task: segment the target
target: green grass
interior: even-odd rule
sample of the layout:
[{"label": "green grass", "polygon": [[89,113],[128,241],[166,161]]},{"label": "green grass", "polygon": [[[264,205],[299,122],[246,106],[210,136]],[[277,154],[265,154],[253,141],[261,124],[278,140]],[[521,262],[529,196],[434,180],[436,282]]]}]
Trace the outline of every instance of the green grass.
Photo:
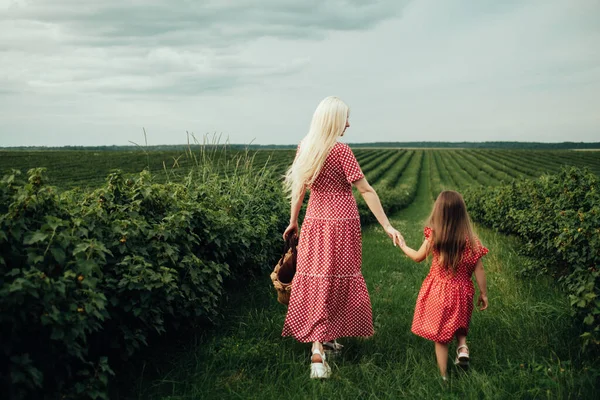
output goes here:
[{"label": "green grass", "polygon": [[[137,174],[146,168],[150,170],[157,182],[175,181],[187,175],[201,155],[201,146],[193,143],[189,150],[155,150],[136,147],[130,150],[103,151],[97,150],[14,150],[0,149],[0,177],[15,168],[25,173],[29,168],[46,167],[50,184],[65,189],[78,187],[93,188],[101,185],[112,170],[120,169],[126,174]],[[541,173],[555,171],[562,165],[588,166],[595,174],[600,174],[600,152],[547,151],[533,150],[488,150],[474,149],[469,151],[455,150],[434,150],[443,162],[451,168],[449,172],[454,180],[464,180],[468,184],[480,182],[486,185],[495,182],[495,178],[485,173],[474,173],[479,168],[489,171],[500,168],[511,175],[524,174],[538,177]],[[296,150],[265,150],[249,150],[249,155],[255,155],[255,165],[264,165],[269,159],[269,165],[273,167],[278,174],[282,174],[293,159]],[[399,149],[356,149],[355,152],[368,178],[370,171],[377,173],[376,168],[389,161],[386,155],[396,154]],[[242,149],[229,149],[223,155],[226,160],[243,153]],[[402,157],[389,169],[398,171],[399,165],[408,159]],[[473,172],[473,177],[469,175],[459,164]],[[374,180],[389,177],[376,174]],[[212,158],[221,158],[222,147],[219,147],[218,156]],[[534,166],[526,160],[535,160]]]},{"label": "green grass", "polygon": [[[117,151],[69,150],[0,150],[0,176],[8,173],[14,168],[24,173],[31,168],[43,167],[47,169],[47,174],[50,184],[64,189],[81,188],[95,188],[104,183],[106,178],[110,172],[116,169],[120,169],[126,174],[136,175],[145,169],[150,170],[156,182],[176,181],[187,175],[200,161],[202,154],[201,146],[195,145],[189,151],[179,150],[153,150],[147,151],[140,149]],[[285,166],[293,159],[294,150],[252,150],[247,153],[255,158],[254,165],[261,166],[267,162],[279,172],[283,172]],[[245,154],[243,150],[231,150],[223,151],[222,147],[209,157],[223,163]],[[231,163],[228,169],[230,170],[236,166]],[[211,149],[205,153],[214,153]]]},{"label": "green grass", "polygon": [[[517,273],[523,261],[516,251],[517,244],[514,240],[482,228],[478,229],[482,241],[491,251],[484,259],[488,280],[490,308],[483,312],[474,311],[468,340],[472,359],[472,369],[466,374],[451,367],[449,385],[443,386],[439,378],[432,343],[411,333],[410,329],[416,296],[430,263],[415,264],[394,248],[379,226],[368,226],[363,231],[363,271],[372,300],[375,335],[368,339],[341,339],[345,347],[341,356],[331,361],[333,376],[328,381],[309,380],[309,346],[280,336],[286,309],[278,303],[269,278],[265,276],[250,283],[242,290],[230,292],[223,320],[213,329],[176,346],[167,346],[142,365],[129,371],[135,378],[114,398],[151,399],[377,399],[403,398],[494,399],[530,398],[535,399],[574,398],[596,398],[600,395],[595,376],[581,366],[577,351],[579,343],[571,324],[568,304],[564,295],[546,278],[522,279]],[[428,168],[422,168],[416,199],[410,206],[392,217],[393,224],[403,233],[410,246],[415,247],[421,244],[423,223],[432,205]]]}]

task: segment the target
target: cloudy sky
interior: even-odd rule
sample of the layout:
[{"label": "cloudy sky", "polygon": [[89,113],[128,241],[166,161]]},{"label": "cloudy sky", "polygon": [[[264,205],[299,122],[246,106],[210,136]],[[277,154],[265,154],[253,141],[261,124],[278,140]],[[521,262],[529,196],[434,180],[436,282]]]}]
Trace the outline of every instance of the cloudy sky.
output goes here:
[{"label": "cloudy sky", "polygon": [[295,144],[306,134],[315,105],[325,96],[338,95],[352,107],[347,142],[398,141],[600,141],[600,0],[253,0],[0,0],[0,146],[37,145],[111,145],[143,140],[142,127],[146,128],[149,144],[185,143],[187,130],[199,136],[214,132],[221,133],[234,143]]}]

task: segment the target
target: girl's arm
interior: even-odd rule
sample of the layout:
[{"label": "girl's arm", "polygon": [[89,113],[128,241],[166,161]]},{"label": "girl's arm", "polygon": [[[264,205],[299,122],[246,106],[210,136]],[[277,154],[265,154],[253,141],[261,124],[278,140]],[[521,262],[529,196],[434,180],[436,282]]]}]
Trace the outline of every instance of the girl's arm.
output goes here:
[{"label": "girl's arm", "polygon": [[484,310],[488,308],[487,289],[486,277],[482,261],[478,259],[474,272],[477,283],[480,293],[477,301],[477,305],[480,306],[480,310]]},{"label": "girl's arm", "polygon": [[353,183],[361,194],[369,208],[385,231],[393,241],[395,246],[400,245],[404,242],[402,235],[395,229],[391,225],[384,211],[379,198],[376,192],[364,177]]},{"label": "girl's arm", "polygon": [[294,232],[297,236],[298,230],[298,218],[300,210],[302,206],[306,191],[306,187],[304,185],[300,192],[300,194],[296,200],[291,202],[291,211],[290,222],[283,234],[283,239],[286,240],[288,236]]},{"label": "girl's arm", "polygon": [[426,238],[422,244],[420,248],[416,251],[408,246],[404,243],[400,247],[408,257],[417,262],[421,262],[426,258],[429,251],[430,243]]}]

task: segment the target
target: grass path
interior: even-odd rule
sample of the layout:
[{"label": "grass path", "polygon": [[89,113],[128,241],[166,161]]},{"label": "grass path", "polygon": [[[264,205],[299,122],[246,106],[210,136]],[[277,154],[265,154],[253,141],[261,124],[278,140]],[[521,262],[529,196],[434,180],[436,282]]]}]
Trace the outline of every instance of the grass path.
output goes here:
[{"label": "grass path", "polygon": [[[370,226],[363,230],[363,271],[372,299],[375,334],[371,339],[341,339],[345,347],[342,356],[332,362],[333,378],[322,382],[309,380],[309,346],[296,343],[293,339],[280,337],[286,307],[277,303],[268,276],[251,283],[246,291],[232,295],[225,320],[213,331],[198,336],[193,342],[147,366],[144,374],[159,378],[138,378],[130,398],[146,399],[302,399],[481,398],[499,399],[516,398],[598,398],[594,378],[575,363],[578,344],[570,328],[569,308],[564,295],[554,290],[547,279],[523,280],[516,273],[521,262],[511,239],[480,228],[480,238],[491,251],[484,259],[488,280],[490,308],[484,312],[474,311],[471,329],[468,339],[472,355],[472,367],[468,375],[450,368],[450,383],[446,388],[440,383],[432,343],[412,334],[410,329],[416,296],[429,267],[429,263],[416,264],[405,257],[393,246],[380,227]],[[393,216],[392,222],[404,235],[409,245],[416,247],[421,243],[423,223],[431,208],[428,169],[423,167],[417,195],[412,205]]]}]

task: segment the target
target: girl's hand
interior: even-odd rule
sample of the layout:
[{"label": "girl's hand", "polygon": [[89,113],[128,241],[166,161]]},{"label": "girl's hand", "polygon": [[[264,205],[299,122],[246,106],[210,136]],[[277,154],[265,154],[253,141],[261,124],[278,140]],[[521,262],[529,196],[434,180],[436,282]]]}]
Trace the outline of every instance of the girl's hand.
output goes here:
[{"label": "girl's hand", "polygon": [[481,311],[482,311],[488,308],[488,300],[487,296],[480,293],[479,297],[477,301],[477,306],[481,307],[478,309]]},{"label": "girl's hand", "polygon": [[283,234],[283,239],[286,241],[290,234],[291,235],[297,235],[298,233],[298,224],[297,222],[295,223],[290,223],[286,229]]},{"label": "girl's hand", "polygon": [[393,240],[394,246],[400,246],[404,245],[404,239],[400,232],[395,229],[390,225],[385,228],[385,230],[387,235]]}]

